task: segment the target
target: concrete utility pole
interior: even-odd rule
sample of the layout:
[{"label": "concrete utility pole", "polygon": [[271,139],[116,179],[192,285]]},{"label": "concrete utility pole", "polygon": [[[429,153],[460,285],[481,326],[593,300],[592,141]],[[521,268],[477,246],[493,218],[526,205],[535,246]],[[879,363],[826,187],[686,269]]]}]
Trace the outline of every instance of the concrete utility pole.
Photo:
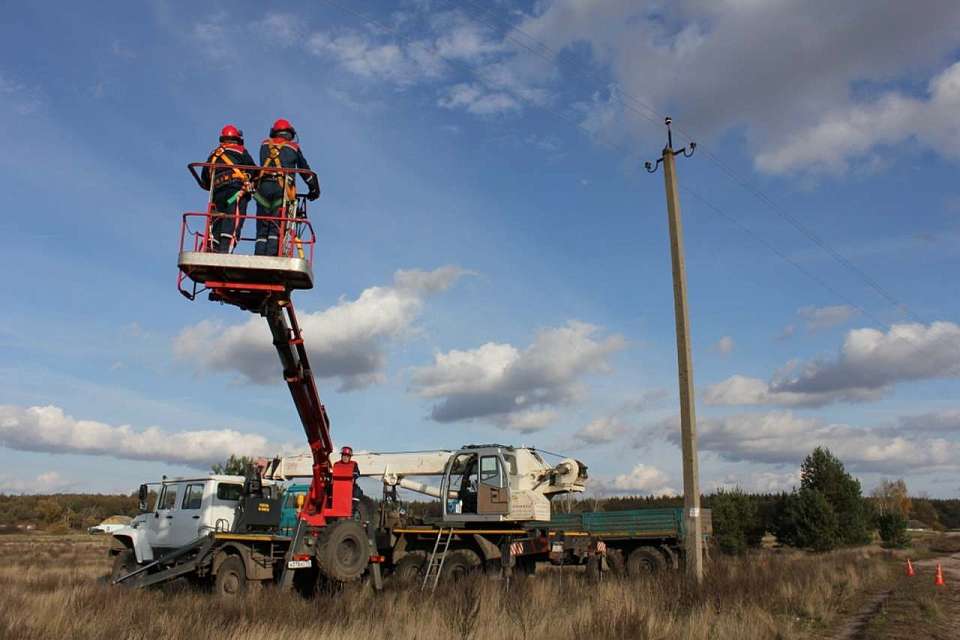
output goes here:
[{"label": "concrete utility pole", "polygon": [[703,580],[703,543],[700,498],[693,369],[690,341],[690,330],[687,300],[687,290],[680,205],[675,170],[675,157],[681,154],[686,157],[691,156],[696,148],[695,142],[679,150],[672,149],[671,117],[666,117],[665,122],[668,134],[668,142],[656,164],[646,162],[647,172],[654,173],[659,163],[663,164],[669,226],[674,291],[681,426],[685,523],[686,527],[685,550],[685,563],[687,576],[701,585]]}]

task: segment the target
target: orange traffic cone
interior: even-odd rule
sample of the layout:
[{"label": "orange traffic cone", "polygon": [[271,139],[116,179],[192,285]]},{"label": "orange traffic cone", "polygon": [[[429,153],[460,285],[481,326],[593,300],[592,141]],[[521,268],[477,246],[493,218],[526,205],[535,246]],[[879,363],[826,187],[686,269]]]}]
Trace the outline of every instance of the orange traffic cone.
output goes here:
[{"label": "orange traffic cone", "polygon": [[937,565],[935,580],[935,586],[944,586],[945,584],[941,565],[939,562]]},{"label": "orange traffic cone", "polygon": [[912,564],[911,560],[908,558],[906,562],[906,576],[911,577],[915,576],[915,571]]}]

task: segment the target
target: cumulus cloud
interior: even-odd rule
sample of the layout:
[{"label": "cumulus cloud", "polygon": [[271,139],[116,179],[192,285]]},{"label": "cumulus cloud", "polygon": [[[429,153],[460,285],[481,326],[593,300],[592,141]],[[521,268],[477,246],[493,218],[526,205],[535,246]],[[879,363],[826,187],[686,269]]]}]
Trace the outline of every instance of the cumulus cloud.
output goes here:
[{"label": "cumulus cloud", "polygon": [[503,428],[532,431],[544,428],[552,418],[549,408],[571,403],[584,395],[581,378],[590,373],[608,371],[610,356],[625,346],[624,337],[617,335],[600,337],[598,327],[572,320],[566,326],[539,331],[532,345],[522,350],[509,344],[487,343],[473,350],[455,350],[436,354],[431,365],[414,368],[411,377],[411,390],[421,397],[436,401],[431,411],[431,419],[444,423],[477,419],[488,420]]},{"label": "cumulus cloud", "polygon": [[848,333],[838,354],[834,358],[789,364],[769,381],[738,375],[706,388],[703,399],[710,405],[744,405],[821,406],[835,402],[876,400],[898,383],[917,380],[960,377],[960,326],[951,322],[935,322],[928,325],[916,323],[894,325],[886,332],[868,328],[853,330]]},{"label": "cumulus cloud", "polygon": [[[878,98],[868,88],[926,72],[954,50],[960,23],[960,5],[950,0],[930,0],[919,12],[914,4],[891,1],[835,4],[826,0],[798,3],[743,2],[738,0],[622,3],[556,0],[535,5],[535,12],[519,21],[520,29],[560,54],[587,45],[595,63],[608,69],[616,85],[610,100],[596,99],[584,117],[584,125],[606,140],[632,133],[642,138],[649,129],[647,104],[660,114],[669,109],[681,126],[688,125],[702,136],[743,126],[760,170],[777,173],[812,168],[842,169],[851,157],[863,156],[877,144],[896,142],[913,136],[932,146],[936,136],[943,136],[937,147],[955,155],[960,149],[955,113],[954,68],[942,72],[932,83],[925,99],[890,92]],[[830,15],[829,25],[821,16]]]},{"label": "cumulus cloud", "polygon": [[[339,380],[341,390],[353,390],[381,381],[386,363],[386,347],[388,342],[410,334],[428,296],[444,291],[467,272],[455,266],[445,266],[432,271],[411,270],[395,272],[393,285],[366,288],[356,300],[341,299],[337,304],[319,312],[302,314],[298,317],[308,348],[314,375],[320,379],[335,378]],[[174,340],[174,352],[177,358],[189,363],[201,372],[237,373],[248,382],[266,384],[279,381],[279,366],[268,328],[262,318],[252,316],[245,323],[227,326],[220,322],[204,321],[183,330]]]},{"label": "cumulus cloud", "polygon": [[136,429],[129,425],[111,425],[96,421],[75,419],[56,406],[42,406],[22,407],[11,405],[0,405],[0,446],[10,449],[35,452],[98,455],[134,460],[158,461],[204,468],[233,454],[255,457],[270,456],[290,448],[269,441],[261,435],[244,433],[229,429],[178,431],[169,431],[154,427]]},{"label": "cumulus cloud", "polygon": [[658,388],[644,391],[620,404],[615,410],[608,414],[596,418],[574,433],[574,437],[580,444],[593,445],[599,445],[616,442],[632,441],[638,430],[632,422],[633,415],[646,411],[658,404],[669,395],[666,390]]},{"label": "cumulus cloud", "polygon": [[670,486],[670,478],[665,472],[654,466],[643,464],[637,464],[629,472],[617,475],[608,479],[600,478],[593,482],[591,489],[599,494],[630,494],[674,496],[679,494],[676,490]]},{"label": "cumulus cloud", "polygon": [[[698,442],[700,450],[712,452],[729,461],[777,464],[796,464],[818,446],[826,446],[849,467],[857,471],[894,473],[960,470],[960,443],[946,438],[931,438],[924,434],[897,433],[885,428],[858,427],[837,423],[830,423],[818,418],[797,416],[789,410],[776,412],[743,414],[717,418],[698,419]],[[654,430],[671,443],[680,446],[679,418],[673,417],[660,422]]]},{"label": "cumulus cloud", "polygon": [[758,154],[754,161],[760,170],[770,173],[786,173],[798,170],[807,170],[837,173],[844,171],[852,159],[865,157],[878,146],[895,144],[913,138],[928,148],[960,158],[960,128],[956,123],[956,114],[960,107],[960,63],[955,63],[930,81],[927,96],[918,99],[898,92],[887,93],[869,102],[854,104],[825,113],[817,123],[795,132],[777,148]]}]

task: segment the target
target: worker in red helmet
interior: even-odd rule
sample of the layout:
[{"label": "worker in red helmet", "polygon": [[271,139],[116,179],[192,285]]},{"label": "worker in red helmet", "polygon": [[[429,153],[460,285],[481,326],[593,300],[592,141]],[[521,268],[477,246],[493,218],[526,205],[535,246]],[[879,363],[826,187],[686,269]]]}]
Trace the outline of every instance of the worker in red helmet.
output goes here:
[{"label": "worker in red helmet", "polygon": [[224,253],[232,251],[238,240],[243,220],[250,197],[251,183],[254,177],[253,172],[237,168],[237,166],[255,166],[255,162],[244,147],[242,131],[231,123],[222,128],[219,139],[219,145],[210,155],[207,162],[216,165],[224,165],[224,169],[203,167],[201,174],[201,183],[204,189],[212,189],[212,200],[216,214],[212,221],[209,239],[210,249]]},{"label": "worker in red helmet", "polygon": [[[276,216],[284,200],[291,204],[295,199],[296,192],[295,175],[268,171],[270,167],[283,168],[310,169],[297,141],[296,131],[291,123],[285,119],[277,119],[269,131],[269,137],[262,142],[260,150],[260,164],[263,169],[257,189],[257,236],[255,252],[258,255],[279,255],[279,224],[275,221],[259,219],[262,216]],[[317,199],[321,193],[316,175],[305,176],[301,174],[308,187],[307,198],[312,201]]]}]

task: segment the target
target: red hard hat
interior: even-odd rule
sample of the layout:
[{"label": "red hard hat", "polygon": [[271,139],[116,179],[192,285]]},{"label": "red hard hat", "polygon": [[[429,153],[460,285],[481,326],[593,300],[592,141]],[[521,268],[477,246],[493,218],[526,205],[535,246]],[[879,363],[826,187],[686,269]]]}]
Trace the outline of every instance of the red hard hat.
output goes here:
[{"label": "red hard hat", "polygon": [[295,134],[295,130],[292,124],[286,119],[280,118],[275,121],[270,131],[270,135],[274,136],[280,132],[284,131],[288,131],[293,134]]},{"label": "red hard hat", "polygon": [[225,138],[234,138],[242,140],[243,138],[243,132],[235,126],[230,123],[222,128],[220,135],[221,141]]},{"label": "red hard hat", "polygon": [[353,452],[352,447],[347,446],[343,446],[341,450],[341,454],[342,456],[347,455],[352,455]]}]

